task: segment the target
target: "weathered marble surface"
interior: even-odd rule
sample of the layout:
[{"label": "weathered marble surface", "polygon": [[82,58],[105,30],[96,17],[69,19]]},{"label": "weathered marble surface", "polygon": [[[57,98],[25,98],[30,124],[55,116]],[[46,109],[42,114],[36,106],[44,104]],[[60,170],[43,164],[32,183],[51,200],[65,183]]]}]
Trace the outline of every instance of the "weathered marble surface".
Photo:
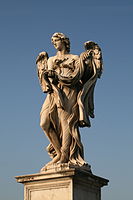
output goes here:
[{"label": "weathered marble surface", "polygon": [[83,145],[80,138],[79,127],[91,127],[90,118],[94,118],[94,90],[97,79],[100,78],[102,71],[102,55],[100,47],[95,42],[89,41],[85,42],[85,51],[80,54],[79,56],[77,55],[70,54],[70,43],[69,38],[62,33],[55,33],[52,37],[52,42],[57,52],[55,56],[49,57],[48,56],[47,52],[41,52],[38,56],[36,62],[37,64],[38,76],[42,90],[47,93],[47,96],[42,107],[40,118],[40,125],[43,130],[48,138],[50,142],[49,146],[47,148],[48,153],[53,160],[42,168],[42,172],[46,168],[55,163],[67,163],[72,164],[78,166],[83,166],[88,165],[84,159]]},{"label": "weathered marble surface", "polygon": [[17,182],[25,184],[24,185],[24,200],[101,200],[101,187],[102,187],[108,184],[108,180],[94,175],[81,167],[79,168],[75,168],[71,166],[68,164],[63,164],[65,165],[59,164],[57,165],[55,164],[54,168],[49,171],[48,169],[47,171],[37,174],[36,174],[21,176],[16,177],[17,181]]}]

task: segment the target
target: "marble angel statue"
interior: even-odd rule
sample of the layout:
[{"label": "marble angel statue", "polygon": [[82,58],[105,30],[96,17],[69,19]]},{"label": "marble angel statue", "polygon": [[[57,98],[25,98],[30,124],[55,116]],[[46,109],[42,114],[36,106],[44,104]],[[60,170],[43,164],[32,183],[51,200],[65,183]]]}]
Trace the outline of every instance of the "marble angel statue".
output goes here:
[{"label": "marble angel statue", "polygon": [[54,46],[57,51],[56,55],[52,57],[48,57],[47,52],[41,52],[38,56],[36,61],[39,81],[42,89],[47,95],[41,110],[40,117],[40,125],[42,129],[48,138],[50,142],[47,148],[48,153],[52,159],[49,163],[42,168],[42,171],[54,164],[63,163],[68,163],[78,167],[86,166],[87,164],[84,159],[83,145],[82,145],[79,131],[79,127],[91,127],[90,118],[94,118],[94,101],[93,97],[95,85],[97,80],[101,76],[102,72],[102,55],[100,47],[95,42],[89,41],[85,42],[85,50],[80,56],[76,55],[70,54],[70,42],[68,37],[62,33],[54,33],[51,39]]}]

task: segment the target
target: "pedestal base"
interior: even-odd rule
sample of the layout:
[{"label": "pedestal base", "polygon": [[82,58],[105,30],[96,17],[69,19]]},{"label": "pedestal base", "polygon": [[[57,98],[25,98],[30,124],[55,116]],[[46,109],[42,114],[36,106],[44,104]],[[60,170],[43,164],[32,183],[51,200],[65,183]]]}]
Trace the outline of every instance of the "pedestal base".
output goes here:
[{"label": "pedestal base", "polygon": [[17,181],[17,182],[25,184],[24,185],[24,200],[101,200],[101,187],[102,187],[108,184],[108,180],[94,175],[83,168],[76,168],[67,165],[63,166],[56,166],[50,170],[41,173],[28,175],[18,176],[16,177]]}]

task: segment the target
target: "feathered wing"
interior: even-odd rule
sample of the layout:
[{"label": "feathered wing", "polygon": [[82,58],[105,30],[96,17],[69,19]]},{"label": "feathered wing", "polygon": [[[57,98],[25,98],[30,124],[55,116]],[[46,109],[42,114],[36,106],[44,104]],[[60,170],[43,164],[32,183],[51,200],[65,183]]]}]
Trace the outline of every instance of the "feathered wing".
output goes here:
[{"label": "feathered wing", "polygon": [[81,124],[79,125],[83,126],[86,126],[90,127],[91,126],[90,122],[89,117],[94,118],[94,90],[97,79],[98,77],[99,79],[102,73],[103,67],[102,55],[100,47],[95,43],[91,41],[89,41],[85,43],[85,49],[87,50],[80,55],[81,63],[83,65],[84,69],[84,74],[82,78],[83,87],[81,91],[79,92],[78,97],[79,113],[79,120]]},{"label": "feathered wing", "polygon": [[43,52],[39,53],[39,54],[36,60],[37,68],[37,70],[39,82],[43,92],[47,92],[48,88],[48,83],[49,85],[47,78],[47,71],[48,67],[47,64],[48,56],[47,52]]}]

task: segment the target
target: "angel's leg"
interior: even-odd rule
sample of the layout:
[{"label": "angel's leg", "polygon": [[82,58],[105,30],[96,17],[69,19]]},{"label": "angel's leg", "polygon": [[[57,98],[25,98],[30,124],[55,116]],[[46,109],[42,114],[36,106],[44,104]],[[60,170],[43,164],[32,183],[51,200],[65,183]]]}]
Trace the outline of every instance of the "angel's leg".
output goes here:
[{"label": "angel's leg", "polygon": [[62,140],[61,155],[60,162],[63,163],[67,163],[69,160],[70,149],[71,141],[71,137],[69,125],[67,120],[69,116],[69,114],[65,111],[61,109],[59,109],[59,114],[60,120],[62,131]]},{"label": "angel's leg", "polygon": [[59,139],[56,133],[52,127],[50,123],[49,111],[49,107],[47,106],[46,105],[44,109],[43,107],[43,111],[41,113],[40,121],[40,125],[46,135],[52,144],[55,150],[57,155],[55,156],[51,162],[51,164],[54,163],[58,162],[60,160],[61,150],[60,152],[61,146],[59,140]]}]

